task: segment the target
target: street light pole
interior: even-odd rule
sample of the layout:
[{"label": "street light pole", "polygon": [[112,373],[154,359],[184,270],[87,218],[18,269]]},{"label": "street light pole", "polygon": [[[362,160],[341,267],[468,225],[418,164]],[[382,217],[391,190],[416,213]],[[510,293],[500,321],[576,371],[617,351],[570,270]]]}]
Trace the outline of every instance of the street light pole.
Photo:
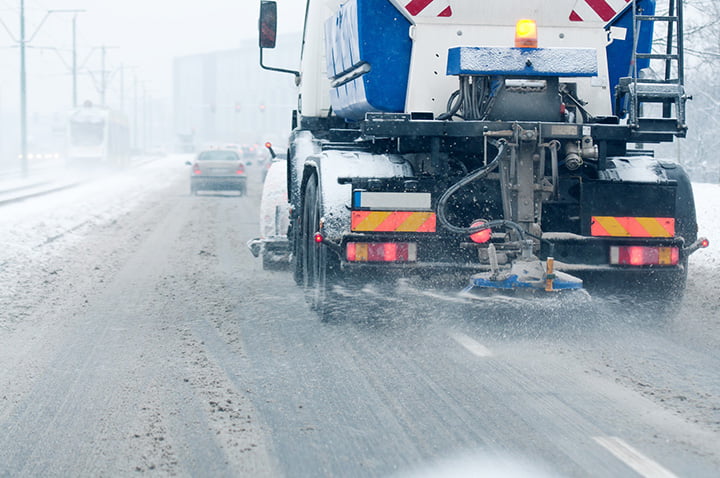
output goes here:
[{"label": "street light pole", "polygon": [[73,15],[72,28],[72,73],[73,95],[73,108],[77,107],[78,100],[77,97],[77,64],[77,14]]},{"label": "street light pole", "polygon": [[25,28],[25,4],[24,0],[20,0],[20,39],[19,43],[20,49],[20,100],[21,116],[20,120],[21,138],[21,171],[23,177],[27,177],[29,172],[27,153],[27,96],[26,73],[26,51]]}]

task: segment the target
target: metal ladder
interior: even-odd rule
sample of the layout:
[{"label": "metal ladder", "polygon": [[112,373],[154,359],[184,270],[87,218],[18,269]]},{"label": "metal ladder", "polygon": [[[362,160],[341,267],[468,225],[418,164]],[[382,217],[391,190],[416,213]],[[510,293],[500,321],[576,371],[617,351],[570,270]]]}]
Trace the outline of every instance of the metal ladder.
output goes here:
[{"label": "metal ladder", "polygon": [[[684,85],[683,36],[683,0],[667,0],[667,15],[645,15],[638,9],[637,0],[632,0],[633,26],[633,44],[630,76],[620,79],[616,98],[619,106],[623,106],[627,109],[628,125],[645,136],[655,134],[659,136],[671,134],[677,137],[685,137],[687,129],[685,118],[685,103],[689,97],[685,94]],[[644,22],[655,22],[655,28],[663,23],[667,23],[665,53],[639,53],[638,49],[641,27]],[[664,72],[660,71],[659,78],[641,78],[641,73],[638,68],[638,60],[662,60]],[[646,103],[662,103],[662,117],[647,117],[642,114]],[[657,6],[664,2],[659,1]]]}]

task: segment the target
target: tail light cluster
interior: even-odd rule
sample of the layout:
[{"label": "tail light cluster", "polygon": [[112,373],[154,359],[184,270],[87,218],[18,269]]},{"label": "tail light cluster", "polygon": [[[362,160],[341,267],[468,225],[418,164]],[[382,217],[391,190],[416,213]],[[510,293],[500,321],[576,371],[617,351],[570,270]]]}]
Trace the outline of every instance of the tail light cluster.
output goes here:
[{"label": "tail light cluster", "polygon": [[610,249],[610,263],[614,265],[647,266],[653,265],[668,266],[678,265],[679,261],[679,248],[675,247],[659,247],[637,246],[612,246]]},{"label": "tail light cluster", "polygon": [[202,174],[200,167],[198,163],[195,163],[193,166],[193,174],[198,175]]},{"label": "tail light cluster", "polygon": [[237,167],[236,174],[240,175],[245,173],[245,167],[243,163],[241,162],[239,162]]},{"label": "tail light cluster", "polygon": [[417,261],[417,243],[393,242],[363,243],[361,242],[349,242],[346,246],[346,257],[349,262],[413,262]]}]

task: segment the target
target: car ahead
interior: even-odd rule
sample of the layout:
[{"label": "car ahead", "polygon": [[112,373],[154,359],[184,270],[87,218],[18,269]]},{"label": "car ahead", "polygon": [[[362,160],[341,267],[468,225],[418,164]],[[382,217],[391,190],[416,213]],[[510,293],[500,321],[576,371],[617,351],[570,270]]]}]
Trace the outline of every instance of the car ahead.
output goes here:
[{"label": "car ahead", "polygon": [[237,152],[230,150],[214,149],[200,152],[193,163],[188,162],[192,167],[190,180],[191,194],[196,195],[198,191],[209,190],[213,191],[226,190],[235,190],[241,195],[246,195],[247,179],[244,164]]}]

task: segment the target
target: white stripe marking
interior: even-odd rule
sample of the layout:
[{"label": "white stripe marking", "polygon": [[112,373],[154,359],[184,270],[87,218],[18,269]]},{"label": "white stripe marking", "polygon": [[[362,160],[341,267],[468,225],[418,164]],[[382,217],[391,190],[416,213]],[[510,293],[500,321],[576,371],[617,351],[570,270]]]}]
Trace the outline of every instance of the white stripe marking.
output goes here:
[{"label": "white stripe marking", "polygon": [[641,453],[618,437],[593,437],[594,440],[643,477],[662,478],[678,478],[676,475]]},{"label": "white stripe marking", "polygon": [[450,337],[471,353],[479,357],[491,357],[493,354],[489,349],[473,339],[464,334],[457,332],[450,333]]},{"label": "white stripe marking", "polygon": [[629,0],[606,0],[606,1],[616,13],[616,14],[626,7],[629,2]]},{"label": "white stripe marking", "polygon": [[449,6],[450,6],[448,2],[436,1],[427,6],[427,7],[418,14],[418,16],[436,17]]},{"label": "white stripe marking", "polygon": [[602,20],[594,9],[593,9],[583,0],[579,0],[575,6],[574,11],[585,21],[602,21]]}]

